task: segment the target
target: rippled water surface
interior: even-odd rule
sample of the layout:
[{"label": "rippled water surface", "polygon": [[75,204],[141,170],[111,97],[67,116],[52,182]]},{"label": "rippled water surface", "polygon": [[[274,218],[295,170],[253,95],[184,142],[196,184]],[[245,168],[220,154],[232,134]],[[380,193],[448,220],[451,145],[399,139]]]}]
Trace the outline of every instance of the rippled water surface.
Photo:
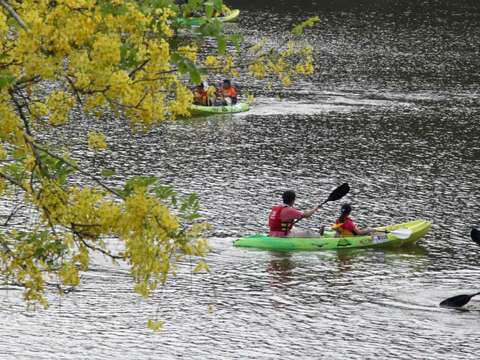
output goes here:
[{"label": "rippled water surface", "polygon": [[[123,124],[89,123],[110,135],[112,151],[93,161],[91,154],[81,152],[88,129],[77,120],[59,133],[60,137],[68,135],[76,155],[95,171],[108,166],[123,175],[153,174],[184,192],[197,192],[202,200],[203,215],[214,227],[211,238],[213,252],[207,257],[213,273],[191,275],[191,263],[181,264],[180,275],[152,298],[144,301],[132,293],[128,271],[99,257],[91,271],[83,274],[81,287],[61,300],[52,296],[49,310],[27,311],[16,288],[0,290],[0,359],[104,358],[213,359],[297,359],[318,358],[353,359],[385,358],[406,359],[477,359],[480,352],[480,297],[471,301],[463,311],[440,309],[437,303],[449,296],[480,291],[479,271],[480,248],[469,239],[469,226],[479,224],[480,132],[479,128],[480,36],[480,4],[476,1],[272,1],[231,1],[243,11],[239,23],[230,26],[244,34],[248,44],[265,36],[272,44],[285,37],[292,22],[318,13],[322,22],[307,36],[315,46],[318,73],[287,90],[265,89],[263,84],[242,78],[234,80],[257,96],[250,113],[206,118],[167,123],[145,135],[131,134]],[[399,251],[365,250],[342,252],[318,252],[282,254],[234,248],[231,241],[244,234],[265,231],[268,210],[286,188],[296,189],[300,208],[312,206],[325,199],[335,186],[347,180],[353,189],[346,199],[354,204],[354,218],[363,225],[376,225],[422,218],[433,220],[432,230],[417,246]],[[302,226],[316,229],[321,224],[328,224],[334,220],[340,204],[331,204]],[[155,335],[146,328],[147,319],[158,317],[166,322],[164,331]]]}]

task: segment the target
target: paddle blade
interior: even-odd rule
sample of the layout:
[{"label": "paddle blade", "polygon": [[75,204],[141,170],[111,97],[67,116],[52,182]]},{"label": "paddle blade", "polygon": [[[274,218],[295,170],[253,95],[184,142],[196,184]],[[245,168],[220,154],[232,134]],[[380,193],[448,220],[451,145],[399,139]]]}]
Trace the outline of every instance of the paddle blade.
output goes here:
[{"label": "paddle blade", "polygon": [[412,230],[403,228],[405,229],[397,229],[389,232],[391,233],[391,234],[400,239],[405,240],[403,239],[408,239],[412,234]]},{"label": "paddle blade", "polygon": [[471,235],[472,240],[475,242],[479,245],[480,245],[480,230],[475,228],[472,228]]},{"label": "paddle blade", "polygon": [[469,302],[472,296],[473,295],[458,295],[444,300],[440,303],[441,308],[442,307],[451,307],[455,308],[457,307],[461,307]]},{"label": "paddle blade", "polygon": [[334,190],[332,192],[324,203],[338,200],[345,196],[350,190],[348,183],[344,183],[338,187]]}]

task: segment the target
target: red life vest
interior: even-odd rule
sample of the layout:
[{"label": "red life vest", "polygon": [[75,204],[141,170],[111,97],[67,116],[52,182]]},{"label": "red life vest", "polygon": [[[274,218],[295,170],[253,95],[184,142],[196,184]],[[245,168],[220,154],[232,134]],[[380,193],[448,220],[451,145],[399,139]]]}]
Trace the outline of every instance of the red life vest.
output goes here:
[{"label": "red life vest", "polygon": [[277,205],[273,207],[272,208],[269,217],[269,223],[270,231],[282,231],[286,234],[292,229],[293,225],[293,220],[290,222],[282,222],[280,215],[281,215],[282,210],[289,206],[285,205]]}]

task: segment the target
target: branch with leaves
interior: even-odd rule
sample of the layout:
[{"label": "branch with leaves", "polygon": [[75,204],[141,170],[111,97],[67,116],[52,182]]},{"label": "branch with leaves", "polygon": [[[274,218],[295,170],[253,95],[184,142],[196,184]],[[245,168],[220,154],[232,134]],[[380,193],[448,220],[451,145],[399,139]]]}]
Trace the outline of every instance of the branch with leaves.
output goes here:
[{"label": "branch with leaves", "polygon": [[[146,129],[178,116],[188,116],[193,97],[188,87],[209,75],[237,76],[241,70],[257,77],[276,77],[285,85],[313,71],[313,60],[309,46],[289,41],[276,49],[263,44],[247,49],[239,34],[225,35],[222,23],[212,15],[225,10],[223,2],[218,0],[212,2],[192,1],[180,6],[173,0],[131,2],[106,0],[55,2],[48,0],[0,0],[0,197],[18,201],[0,231],[0,276],[25,288],[25,299],[29,302],[47,304],[45,298],[47,279],[58,276],[60,289],[80,284],[80,272],[88,269],[92,253],[100,253],[114,260],[124,261],[130,267],[134,291],[147,297],[174,272],[176,265],[184,256],[202,257],[210,250],[204,236],[208,225],[200,221],[198,197],[192,195],[182,198],[170,187],[162,186],[155,178],[142,176],[125,179],[122,187],[111,187],[107,174],[92,175],[80,161],[74,161],[67,151],[60,153],[41,139],[48,139],[55,127],[61,127],[73,119],[74,110],[84,117],[102,117],[105,112],[120,114],[134,127]],[[31,208],[39,219],[28,229],[12,226],[20,207]],[[93,151],[108,151],[106,135],[85,128],[85,138]],[[182,20],[185,15],[200,10],[207,15],[198,27]],[[106,238],[120,242],[123,250],[117,253],[110,250]],[[317,20],[307,20],[293,31],[298,36]],[[197,271],[207,270],[205,263],[200,262]]]}]

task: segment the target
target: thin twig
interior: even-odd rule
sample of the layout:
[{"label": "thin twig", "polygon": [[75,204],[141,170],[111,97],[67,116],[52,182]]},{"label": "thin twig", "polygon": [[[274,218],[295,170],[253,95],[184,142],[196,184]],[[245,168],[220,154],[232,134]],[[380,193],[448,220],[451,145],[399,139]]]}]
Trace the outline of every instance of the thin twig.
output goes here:
[{"label": "thin twig", "polygon": [[54,158],[61,161],[65,164],[69,166],[80,173],[88,177],[94,181],[103,188],[109,192],[113,194],[122,199],[124,199],[123,195],[114,189],[104,184],[100,179],[93,175],[83,170],[76,165],[62,157],[57,155],[53,153],[29,139],[30,144],[37,149]]},{"label": "thin twig", "polygon": [[139,71],[145,67],[145,65],[147,65],[150,60],[151,59],[148,59],[146,60],[136,68],[132,70],[129,74],[129,77],[132,79],[136,78],[135,77],[135,73]]},{"label": "thin twig", "polygon": [[72,80],[69,76],[65,76],[65,77],[67,81],[70,85],[73,90],[74,93],[76,98],[80,105],[83,105],[83,103],[80,96],[79,92]]},{"label": "thin twig", "polygon": [[125,257],[117,255],[115,255],[103,249],[90,244],[84,239],[80,233],[79,233],[72,227],[71,229],[82,243],[85,246],[90,249],[94,251],[97,251],[113,259],[119,259],[117,260],[125,259]]},{"label": "thin twig", "polygon": [[0,0],[0,5],[2,5],[7,11],[18,23],[26,32],[30,33],[30,29],[28,28],[24,22],[12,7],[4,0]]}]

